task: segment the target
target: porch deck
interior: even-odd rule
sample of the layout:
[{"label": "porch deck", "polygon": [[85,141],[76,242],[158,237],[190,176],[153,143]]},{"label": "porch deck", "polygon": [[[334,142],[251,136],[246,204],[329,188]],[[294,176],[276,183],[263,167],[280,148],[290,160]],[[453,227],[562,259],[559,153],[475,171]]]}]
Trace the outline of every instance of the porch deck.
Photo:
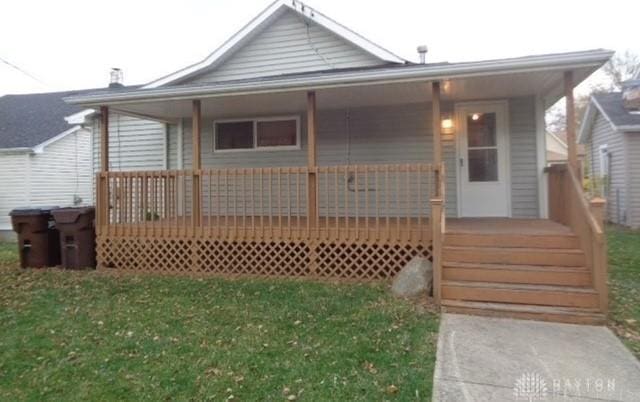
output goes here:
[{"label": "porch deck", "polygon": [[548,219],[506,218],[448,218],[446,232],[451,233],[484,234],[485,235],[500,234],[529,235],[564,235],[571,234],[571,229],[567,226]]}]

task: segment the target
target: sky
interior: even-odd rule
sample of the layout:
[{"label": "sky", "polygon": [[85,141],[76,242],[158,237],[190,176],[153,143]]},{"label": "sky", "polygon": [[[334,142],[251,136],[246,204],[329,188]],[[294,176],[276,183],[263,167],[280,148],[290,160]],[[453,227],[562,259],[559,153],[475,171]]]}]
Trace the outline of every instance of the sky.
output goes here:
[{"label": "sky", "polygon": [[[110,67],[118,67],[124,70],[125,84],[142,84],[203,59],[271,3],[267,0],[183,0],[177,1],[149,0],[22,0],[3,2],[0,21],[0,94],[42,92],[104,87],[108,83]],[[305,3],[404,58],[417,62],[416,46],[423,44],[429,47],[428,62],[478,60],[600,48],[640,53],[640,41],[637,29],[637,17],[640,13],[640,1],[627,0],[589,1],[559,0],[505,1],[406,0],[384,1],[360,0],[310,0]],[[26,72],[19,72],[7,62]]]}]

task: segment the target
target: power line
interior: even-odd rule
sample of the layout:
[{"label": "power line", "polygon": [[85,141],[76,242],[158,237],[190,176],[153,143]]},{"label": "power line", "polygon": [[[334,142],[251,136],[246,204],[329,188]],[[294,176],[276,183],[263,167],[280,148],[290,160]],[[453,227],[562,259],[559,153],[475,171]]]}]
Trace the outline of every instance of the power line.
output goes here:
[{"label": "power line", "polygon": [[17,66],[13,64],[1,57],[0,56],[0,61],[25,75],[34,80],[44,85],[49,86],[45,82],[39,79],[28,72]]}]

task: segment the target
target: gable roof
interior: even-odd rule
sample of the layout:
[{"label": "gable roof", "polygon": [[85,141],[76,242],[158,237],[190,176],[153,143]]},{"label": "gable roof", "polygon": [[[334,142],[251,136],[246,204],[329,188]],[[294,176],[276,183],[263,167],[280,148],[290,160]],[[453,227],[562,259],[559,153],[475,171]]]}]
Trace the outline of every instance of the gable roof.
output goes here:
[{"label": "gable roof", "polygon": [[73,127],[66,121],[65,117],[83,110],[83,107],[66,103],[63,98],[69,96],[75,96],[95,91],[96,90],[84,90],[34,94],[16,95],[7,95],[0,97],[0,149],[9,148],[32,148],[53,138]]},{"label": "gable roof", "polygon": [[380,60],[383,63],[405,63],[405,60],[340,24],[314,9],[297,0],[277,0],[202,61],[186,67],[178,71],[162,77],[147,84],[142,88],[155,88],[178,81],[197,74],[203,71],[212,69],[219,65],[250,40],[268,25],[284,13],[288,11],[293,11],[305,19],[315,23]]},{"label": "gable roof", "polygon": [[591,128],[597,114],[600,113],[605,117],[615,131],[640,131],[640,113],[630,113],[624,106],[621,92],[612,92],[610,93],[595,94],[591,96],[585,115],[580,128],[579,139],[582,143],[586,141],[590,134]]}]

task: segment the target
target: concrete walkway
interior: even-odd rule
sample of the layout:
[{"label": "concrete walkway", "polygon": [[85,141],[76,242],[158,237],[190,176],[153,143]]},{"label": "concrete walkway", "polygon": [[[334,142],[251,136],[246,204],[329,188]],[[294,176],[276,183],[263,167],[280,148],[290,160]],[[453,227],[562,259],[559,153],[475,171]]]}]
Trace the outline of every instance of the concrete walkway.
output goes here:
[{"label": "concrete walkway", "polygon": [[441,401],[591,401],[595,400],[618,401],[640,401],[640,364],[611,331],[604,327],[600,327],[447,314],[443,314],[439,333],[437,359],[434,377],[434,401]]}]

